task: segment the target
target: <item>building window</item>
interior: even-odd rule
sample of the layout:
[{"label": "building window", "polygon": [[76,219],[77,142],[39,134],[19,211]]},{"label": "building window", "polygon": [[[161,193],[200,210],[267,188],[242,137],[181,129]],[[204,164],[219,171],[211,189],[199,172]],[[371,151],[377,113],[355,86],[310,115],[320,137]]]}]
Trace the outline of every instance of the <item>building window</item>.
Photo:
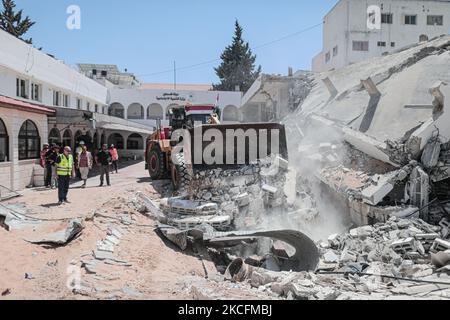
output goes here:
[{"label": "building window", "polygon": [[393,14],[391,13],[382,13],[381,18],[381,23],[386,24],[393,24]]},{"label": "building window", "polygon": [[28,81],[20,78],[17,78],[16,81],[16,93],[17,97],[22,97],[20,98],[28,99],[28,91],[29,93],[28,85]]},{"label": "building window", "polygon": [[86,107],[86,108],[89,112],[90,108],[90,102],[87,102]]},{"label": "building window", "polygon": [[31,86],[31,99],[35,101],[41,101],[41,85],[34,83],[32,83]]},{"label": "building window", "polygon": [[353,51],[369,51],[369,42],[367,41],[353,41]]},{"label": "building window", "polygon": [[98,113],[98,106],[99,105],[95,104],[95,113]]},{"label": "building window", "polygon": [[405,24],[408,25],[417,25],[417,15],[405,15]]},{"label": "building window", "polygon": [[93,69],[92,72],[93,75],[97,75],[97,70],[95,69]]},{"label": "building window", "polygon": [[63,106],[66,107],[70,107],[70,96],[66,94],[64,94],[63,97]]},{"label": "building window", "polygon": [[30,120],[26,120],[21,127],[19,133],[19,143],[18,147],[19,155],[19,160],[36,159],[40,158],[40,138],[38,130],[35,124]]},{"label": "building window", "polygon": [[0,119],[0,162],[7,162],[9,157],[9,138],[7,132],[6,127],[2,119]]},{"label": "building window", "polygon": [[337,56],[338,52],[338,46],[337,46],[333,48],[333,57]]},{"label": "building window", "polygon": [[60,145],[61,139],[59,130],[57,128],[53,128],[49,133],[48,142],[50,145],[55,144]]},{"label": "building window", "polygon": [[325,56],[325,61],[328,62],[329,62],[331,58],[330,53],[331,52],[327,52]]},{"label": "building window", "polygon": [[62,142],[62,147],[68,146],[72,146],[72,138],[71,133],[69,129],[68,129],[64,132]]},{"label": "building window", "polygon": [[[79,98],[77,98],[77,109],[80,110],[82,109],[82,100]],[[87,103],[88,111],[89,109],[89,103]]]},{"label": "building window", "polygon": [[441,15],[428,15],[427,18],[427,25],[432,26],[443,26],[443,16]]},{"label": "building window", "polygon": [[127,150],[141,150],[144,148],[143,145],[143,138],[138,134],[134,133],[129,136],[127,140]]},{"label": "building window", "polygon": [[53,90],[53,105],[56,106],[60,106],[61,104],[61,92],[59,91]]},{"label": "building window", "polygon": [[391,42],[391,47],[395,47],[395,42]]},{"label": "building window", "polygon": [[106,77],[107,75],[107,71],[101,71],[101,75],[102,77]]},{"label": "building window", "polygon": [[378,43],[377,41],[377,46],[380,47],[386,47],[386,42],[383,42],[379,41]]}]

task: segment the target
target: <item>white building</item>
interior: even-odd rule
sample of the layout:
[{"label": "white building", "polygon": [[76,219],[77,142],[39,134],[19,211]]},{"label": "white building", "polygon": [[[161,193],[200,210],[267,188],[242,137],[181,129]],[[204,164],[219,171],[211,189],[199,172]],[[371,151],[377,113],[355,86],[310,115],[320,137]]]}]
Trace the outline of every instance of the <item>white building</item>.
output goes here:
[{"label": "white building", "polygon": [[221,109],[221,120],[224,122],[237,122],[241,121],[241,115],[240,111],[242,95],[242,92],[227,92],[211,91],[211,85],[178,84],[175,89],[173,84],[144,84],[137,88],[121,89],[110,89],[110,101],[109,114],[113,116],[122,118],[152,127],[156,127],[156,120],[160,119],[164,125],[168,125],[168,109],[189,103],[194,104],[215,104]]},{"label": "white building", "polygon": [[98,147],[101,142],[117,143],[120,148],[119,153],[126,156],[144,155],[144,142],[147,136],[152,133],[151,129],[147,126],[108,115],[109,93],[107,88],[43,52],[5,32],[0,30],[0,193],[4,189],[20,190],[27,186],[42,184],[42,170],[38,164],[39,152],[45,142],[55,142],[74,147],[78,141],[83,140],[93,148]]},{"label": "white building", "polygon": [[[340,0],[324,18],[323,31],[323,51],[312,60],[312,71],[319,72],[333,70],[370,58],[393,52],[419,42],[428,40],[441,35],[448,34],[450,27],[450,0]],[[367,21],[376,22],[377,18],[369,17],[368,10],[369,6],[379,6],[381,15],[381,28],[369,29]]]}]

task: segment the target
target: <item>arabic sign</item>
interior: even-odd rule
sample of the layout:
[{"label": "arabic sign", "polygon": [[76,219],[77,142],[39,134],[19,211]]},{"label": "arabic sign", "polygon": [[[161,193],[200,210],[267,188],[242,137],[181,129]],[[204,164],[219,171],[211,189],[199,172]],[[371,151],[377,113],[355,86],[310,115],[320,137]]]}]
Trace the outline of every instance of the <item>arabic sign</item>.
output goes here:
[{"label": "arabic sign", "polygon": [[155,98],[159,101],[169,100],[172,101],[182,101],[182,102],[186,101],[186,98],[177,93],[173,92],[171,93],[165,93],[161,96]]}]

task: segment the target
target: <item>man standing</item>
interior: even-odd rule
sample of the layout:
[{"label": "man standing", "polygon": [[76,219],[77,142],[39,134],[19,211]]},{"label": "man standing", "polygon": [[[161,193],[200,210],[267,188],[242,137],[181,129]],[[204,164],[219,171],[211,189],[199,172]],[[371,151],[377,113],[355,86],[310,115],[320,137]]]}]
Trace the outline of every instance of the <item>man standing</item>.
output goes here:
[{"label": "man standing", "polygon": [[73,166],[74,162],[70,147],[66,146],[63,150],[63,153],[58,156],[56,161],[57,165],[58,185],[58,191],[59,203],[60,205],[64,203],[69,203],[67,196],[69,188],[70,179],[73,174]]},{"label": "man standing", "polygon": [[104,182],[104,177],[106,174],[106,181],[108,186],[110,186],[110,176],[109,176],[111,157],[107,144],[103,144],[102,148],[98,153],[96,157],[96,161],[101,167],[100,185],[98,186],[102,187]]},{"label": "man standing", "polygon": [[[43,148],[40,153],[40,165],[43,169],[44,167],[44,179],[45,187],[49,187],[50,185],[50,179],[48,179],[49,171],[47,166],[46,157],[49,150],[49,144],[45,143],[43,146]],[[51,175],[51,171],[50,169],[50,173]]]},{"label": "man standing", "polygon": [[82,148],[82,152],[78,155],[77,166],[78,170],[80,171],[81,177],[84,183],[83,182],[82,188],[86,188],[86,185],[88,177],[89,172],[92,168],[92,163],[93,161],[91,153],[87,151],[87,147],[84,145]]},{"label": "man standing", "polygon": [[52,144],[52,145],[51,149],[49,149],[45,156],[46,162],[46,171],[47,169],[45,183],[46,187],[50,187],[53,188],[56,184],[56,164],[55,166],[59,153],[59,148],[56,144]]},{"label": "man standing", "polygon": [[116,175],[118,172],[118,162],[119,158],[117,149],[115,147],[113,143],[110,147],[109,151],[111,156],[112,164],[112,172],[116,171]]}]

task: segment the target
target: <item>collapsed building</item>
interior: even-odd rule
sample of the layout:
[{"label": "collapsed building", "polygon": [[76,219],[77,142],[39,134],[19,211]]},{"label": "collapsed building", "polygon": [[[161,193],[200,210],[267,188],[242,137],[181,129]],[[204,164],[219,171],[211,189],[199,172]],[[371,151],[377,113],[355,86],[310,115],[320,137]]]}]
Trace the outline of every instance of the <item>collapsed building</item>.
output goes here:
[{"label": "collapsed building", "polygon": [[[447,275],[450,258],[449,182],[450,128],[449,122],[450,70],[446,67],[450,61],[450,37],[446,35],[393,54],[369,60],[327,73],[302,75],[303,89],[299,88],[299,80],[291,76],[284,79],[265,79],[252,94],[253,99],[281,88],[297,88],[291,92],[289,108],[296,110],[280,120],[285,126],[288,139],[289,160],[279,157],[240,168],[232,172],[219,169],[204,170],[196,178],[199,183],[189,197],[167,198],[158,203],[146,202],[146,209],[159,220],[159,231],[185,251],[190,242],[213,261],[225,280],[240,284],[243,289],[252,288],[271,297],[306,299],[333,299],[417,297],[434,292],[435,297],[448,298],[450,282]],[[414,281],[421,281],[428,284],[420,286]]]},{"label": "collapsed building", "polygon": [[417,216],[428,222],[438,222],[447,214],[444,202],[450,198],[448,191],[448,154],[450,134],[449,118],[450,72],[446,67],[450,61],[450,37],[445,36],[391,55],[369,60],[335,71],[314,75],[314,86],[309,95],[297,110],[295,115],[285,119],[289,134],[298,138],[290,141],[290,151],[300,163],[298,167],[314,168],[312,175],[337,196],[350,215],[353,223],[360,225],[386,221],[392,213],[400,217]]}]

